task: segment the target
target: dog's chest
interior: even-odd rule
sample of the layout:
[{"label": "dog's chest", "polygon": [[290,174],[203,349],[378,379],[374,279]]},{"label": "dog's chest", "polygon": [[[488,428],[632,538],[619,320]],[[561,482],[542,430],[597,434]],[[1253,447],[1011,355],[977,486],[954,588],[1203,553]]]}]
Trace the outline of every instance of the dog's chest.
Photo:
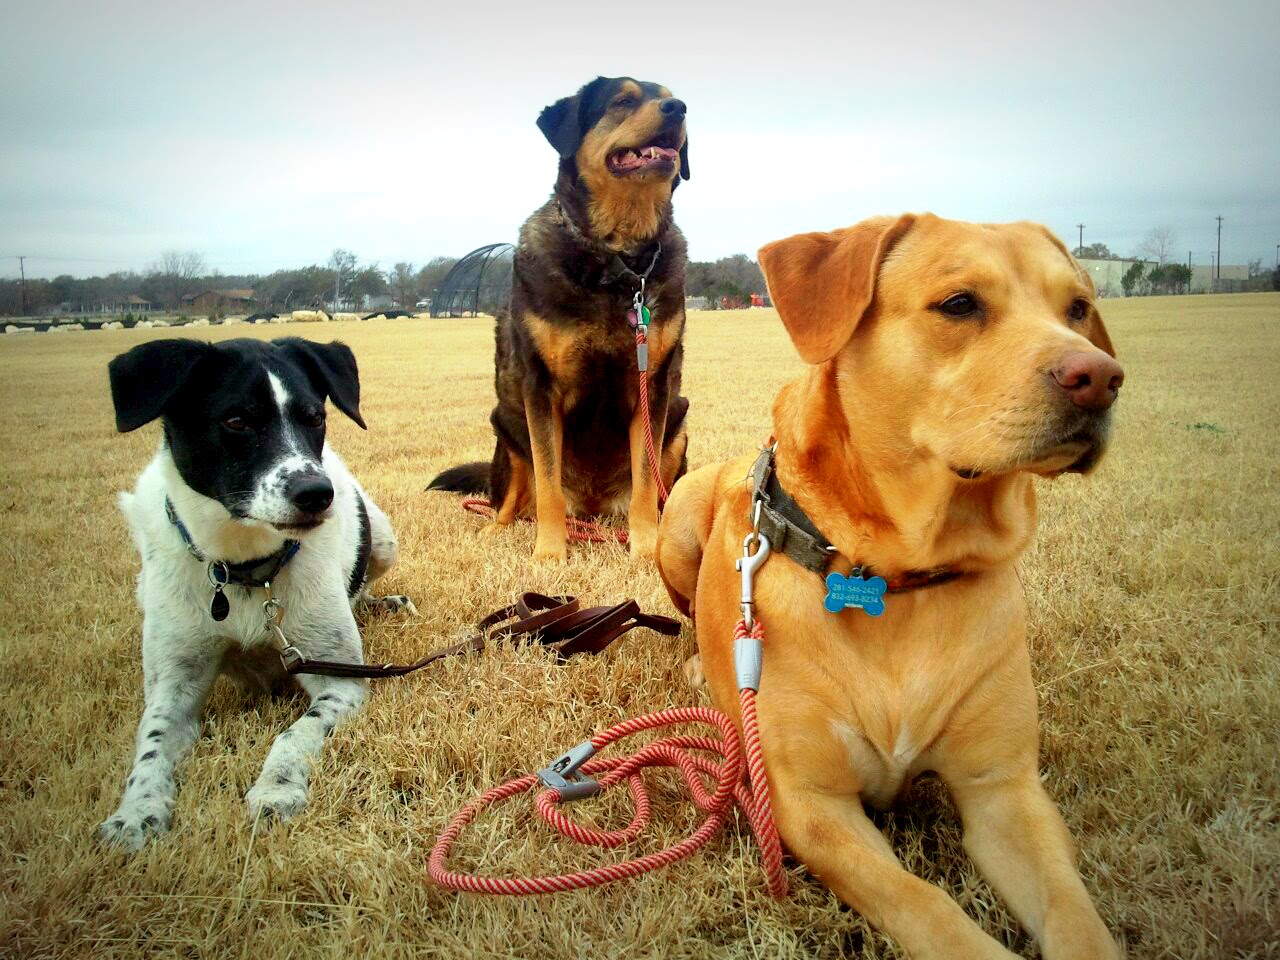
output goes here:
[{"label": "dog's chest", "polygon": [[[619,374],[633,376],[637,369],[637,334],[624,315],[600,317],[597,322],[554,322],[527,312],[523,319],[541,359],[558,383],[569,391],[603,376],[615,381]],[[664,360],[678,339],[682,325],[679,318],[662,318],[655,313],[646,337],[649,368],[654,369]]]},{"label": "dog's chest", "polygon": [[920,755],[920,750],[908,726],[899,726],[892,741],[882,745],[869,738],[853,725],[843,720],[833,719],[830,730],[847,752],[849,762],[862,784],[861,791],[865,801],[878,809],[887,809],[909,784],[916,772],[912,767]]}]

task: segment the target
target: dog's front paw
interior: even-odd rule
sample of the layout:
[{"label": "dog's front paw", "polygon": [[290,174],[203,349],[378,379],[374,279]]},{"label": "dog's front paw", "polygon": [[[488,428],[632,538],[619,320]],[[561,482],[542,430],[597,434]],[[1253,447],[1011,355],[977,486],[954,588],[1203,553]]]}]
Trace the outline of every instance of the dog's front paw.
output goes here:
[{"label": "dog's front paw", "polygon": [[567,544],[563,541],[544,542],[539,540],[534,549],[533,559],[538,562],[560,563],[567,559]]},{"label": "dog's front paw", "polygon": [[369,598],[364,607],[372,612],[391,614],[405,612],[411,616],[417,616],[418,612],[415,605],[410,598],[404,595],[388,595],[383,597]]},{"label": "dog's front paw", "polygon": [[690,686],[696,689],[702,688],[706,682],[700,655],[696,653],[687,659],[683,666],[683,670],[686,680]]},{"label": "dog's front paw", "polygon": [[309,796],[305,780],[273,774],[264,774],[245,796],[251,821],[260,819],[286,821],[297,815],[305,808]]},{"label": "dog's front paw", "polygon": [[116,811],[99,826],[98,834],[101,844],[118,848],[128,852],[137,852],[153,837],[168,831],[171,825],[171,814],[168,804],[161,799],[151,798],[123,803]]}]

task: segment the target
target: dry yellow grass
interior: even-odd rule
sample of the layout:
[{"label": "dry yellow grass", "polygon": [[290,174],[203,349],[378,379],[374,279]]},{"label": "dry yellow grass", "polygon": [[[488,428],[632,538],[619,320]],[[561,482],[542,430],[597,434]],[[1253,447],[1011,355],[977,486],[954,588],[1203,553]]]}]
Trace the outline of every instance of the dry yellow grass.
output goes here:
[{"label": "dry yellow grass", "polygon": [[[141,706],[140,619],[131,595],[137,563],[114,500],[151,456],[158,430],[114,434],[104,366],[111,355],[163,330],[0,341],[3,561],[0,571],[0,899],[0,955],[30,957],[498,956],[503,957],[895,957],[895,949],[797,869],[794,896],[778,905],[764,897],[754,853],[742,829],[726,831],[707,852],[664,873],[599,892],[517,901],[446,895],[423,881],[426,852],[448,815],[480,789],[536,764],[617,718],[696,700],[679,673],[693,640],[635,632],[605,657],[558,666],[538,651],[502,649],[378,686],[367,711],[337,732],[314,773],[311,807],[295,822],[252,834],[242,802],[273,738],[302,709],[300,700],[250,701],[223,681],[212,698],[201,740],[183,767],[173,832],[132,859],[97,848],[95,826],[117,803]],[[1043,483],[1040,539],[1023,566],[1042,709],[1044,775],[1080,846],[1083,872],[1106,920],[1135,958],[1280,957],[1280,832],[1278,590],[1280,419],[1280,295],[1108,301],[1105,312],[1128,373],[1113,452],[1096,477]],[[453,497],[422,492],[436,468],[490,454],[491,323],[461,320],[198,331],[201,337],[305,335],[349,341],[361,360],[368,434],[335,416],[330,437],[397,526],[406,557],[387,588],[414,596],[422,618],[375,620],[364,631],[370,657],[404,660],[443,643],[523,589],[576,593],[595,603],[637,595],[648,610],[671,610],[655,572],[611,546],[576,547],[562,569],[533,569],[528,527],[484,539]],[[773,312],[693,316],[687,339],[692,465],[747,451],[768,434],[772,393],[800,368]],[[964,858],[955,816],[937,783],[924,781],[905,808],[880,819],[908,867],[947,889],[995,935],[1030,957],[1035,950]],[[476,827],[461,851],[485,870],[550,871],[594,860],[551,843],[520,803]],[[663,842],[695,821],[668,778],[658,789]]]}]

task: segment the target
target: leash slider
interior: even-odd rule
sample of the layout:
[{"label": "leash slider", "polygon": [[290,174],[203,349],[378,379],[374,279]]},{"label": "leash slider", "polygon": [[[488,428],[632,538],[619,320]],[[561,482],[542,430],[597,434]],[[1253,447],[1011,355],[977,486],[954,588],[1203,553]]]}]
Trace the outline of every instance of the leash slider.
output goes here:
[{"label": "leash slider", "polygon": [[587,740],[575,746],[552,761],[550,765],[537,771],[535,776],[543,786],[556,792],[561,803],[596,796],[602,789],[598,781],[578,772],[578,768],[595,754],[596,749],[591,741]]}]

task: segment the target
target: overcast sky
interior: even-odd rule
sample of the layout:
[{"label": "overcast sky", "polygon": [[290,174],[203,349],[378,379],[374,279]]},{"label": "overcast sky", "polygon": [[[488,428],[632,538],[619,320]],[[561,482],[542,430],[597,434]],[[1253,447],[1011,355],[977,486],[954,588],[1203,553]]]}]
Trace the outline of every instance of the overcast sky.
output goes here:
[{"label": "overcast sky", "polygon": [[967,220],[1041,220],[1074,245],[1082,221],[1085,239],[1128,255],[1154,225],[1174,228],[1180,257],[1207,264],[1221,213],[1224,263],[1274,262],[1280,237],[1280,4],[1273,0],[1209,2],[866,2],[790,0],[727,3],[383,2],[81,2],[54,1],[5,7],[0,131],[0,276],[17,275],[16,254],[27,254],[29,276],[144,269],[165,248],[194,249],[223,272],[258,272],[322,261],[339,245],[385,267],[513,238],[522,220],[545,199],[554,178],[556,156],[534,125],[539,109],[600,73],[663,82],[689,104],[691,180],[675,194],[676,214],[695,260],[746,252],[792,232],[846,225],[871,214],[926,210]]}]

